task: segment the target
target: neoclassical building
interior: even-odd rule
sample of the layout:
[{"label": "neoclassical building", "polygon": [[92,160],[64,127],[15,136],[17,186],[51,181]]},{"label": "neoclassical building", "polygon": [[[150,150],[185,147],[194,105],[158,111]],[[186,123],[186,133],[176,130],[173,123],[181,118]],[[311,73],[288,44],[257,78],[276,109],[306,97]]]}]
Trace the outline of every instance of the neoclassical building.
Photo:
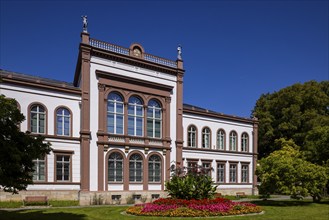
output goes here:
[{"label": "neoclassical building", "polygon": [[[257,194],[255,171],[257,152],[258,121],[254,119],[232,116],[212,111],[183,103],[183,85],[184,71],[180,48],[178,48],[178,57],[176,61],[166,59],[146,53],[142,45],[134,43],[127,48],[91,38],[85,27],[81,35],[81,39],[73,83],[59,81],[4,70],[0,70],[1,82],[0,93],[7,97],[16,99],[20,110],[27,119],[19,126],[22,131],[31,131],[32,135],[43,135],[52,145],[53,151],[44,158],[35,158],[34,184],[28,186],[27,190],[20,193],[17,198],[32,194],[44,194],[54,198],[80,199],[82,204],[88,204],[93,196],[100,196],[105,204],[118,200],[124,202],[129,197],[150,199],[165,195],[165,183],[170,177],[170,169],[172,165],[191,168],[198,165],[208,169],[208,174],[218,186],[218,191],[223,194],[234,194],[239,191],[248,194]],[[8,199],[9,195],[1,193],[2,199]]]}]

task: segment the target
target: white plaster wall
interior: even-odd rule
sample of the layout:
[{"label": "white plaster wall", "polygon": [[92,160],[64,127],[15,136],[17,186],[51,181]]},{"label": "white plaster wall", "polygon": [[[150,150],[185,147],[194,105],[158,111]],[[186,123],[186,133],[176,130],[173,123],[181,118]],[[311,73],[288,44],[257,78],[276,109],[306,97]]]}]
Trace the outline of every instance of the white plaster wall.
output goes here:
[{"label": "white plaster wall", "polygon": [[148,190],[161,190],[161,185],[159,184],[160,185],[149,184],[148,186]]},{"label": "white plaster wall", "polygon": [[22,122],[21,127],[22,132],[27,130],[27,121],[28,107],[31,103],[35,102],[39,102],[45,105],[47,109],[47,133],[50,135],[54,135],[55,117],[55,109],[59,106],[63,105],[67,107],[72,111],[73,117],[73,137],[79,137],[80,125],[80,101],[81,99],[79,95],[75,95],[64,93],[56,92],[52,92],[36,88],[25,87],[18,85],[11,85],[4,83],[0,83],[0,93],[7,97],[16,99],[20,106],[22,114],[26,117],[26,120]]},{"label": "white plaster wall", "polygon": [[124,187],[123,184],[108,184],[108,190],[111,191],[123,191]]},{"label": "white plaster wall", "polygon": [[80,189],[80,185],[65,185],[67,184],[59,185],[61,184],[51,185],[52,184],[46,185],[35,184],[33,185],[29,185],[27,188],[27,190],[78,190]]},{"label": "white plaster wall", "polygon": [[184,146],[187,146],[187,130],[188,126],[194,124],[197,128],[197,148],[202,148],[202,129],[205,127],[209,127],[211,131],[211,149],[216,149],[217,132],[220,128],[224,130],[226,135],[225,142],[226,150],[229,150],[229,135],[232,130],[236,131],[238,136],[238,151],[241,151],[241,137],[242,133],[246,132],[249,137],[249,145],[248,152],[252,154],[253,146],[253,136],[252,134],[253,130],[253,126],[254,125],[240,122],[235,122],[227,120],[216,119],[208,117],[198,116],[199,115],[184,114],[183,117],[184,141]]},{"label": "white plaster wall", "polygon": [[143,190],[143,185],[141,184],[129,184],[129,190],[131,191],[132,190],[136,190],[134,191],[139,190]]}]

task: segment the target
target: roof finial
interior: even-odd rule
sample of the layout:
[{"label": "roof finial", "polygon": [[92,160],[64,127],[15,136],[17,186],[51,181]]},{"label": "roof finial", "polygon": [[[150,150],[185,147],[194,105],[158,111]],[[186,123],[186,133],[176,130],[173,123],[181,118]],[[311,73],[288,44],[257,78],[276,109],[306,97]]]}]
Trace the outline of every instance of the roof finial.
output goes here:
[{"label": "roof finial", "polygon": [[87,28],[88,24],[87,17],[86,15],[80,17],[83,19],[83,31],[84,33],[88,33]]},{"label": "roof finial", "polygon": [[177,54],[178,52],[177,57],[178,60],[182,60],[182,55],[181,57],[182,52],[182,48],[180,44],[179,44],[177,48]]}]

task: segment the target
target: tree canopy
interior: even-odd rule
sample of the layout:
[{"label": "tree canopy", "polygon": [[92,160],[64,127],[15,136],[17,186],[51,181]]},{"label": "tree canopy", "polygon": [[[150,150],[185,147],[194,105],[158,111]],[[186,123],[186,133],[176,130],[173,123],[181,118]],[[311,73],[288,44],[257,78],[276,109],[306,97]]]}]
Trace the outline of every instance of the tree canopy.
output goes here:
[{"label": "tree canopy", "polygon": [[256,172],[261,181],[261,185],[259,187],[259,192],[264,195],[273,194],[286,194],[290,195],[294,198],[303,197],[310,195],[312,196],[314,201],[320,201],[324,189],[328,180],[327,170],[324,166],[317,165],[305,160],[304,153],[298,150],[300,148],[291,140],[288,141],[282,138],[275,141],[277,145],[281,146],[281,150],[274,151],[267,157],[260,160]]},{"label": "tree canopy", "polygon": [[6,191],[16,193],[20,190],[26,189],[27,185],[32,183],[33,175],[33,159],[42,157],[51,152],[50,143],[44,143],[44,138],[40,136],[32,136],[27,132],[21,132],[19,128],[20,123],[26,118],[18,111],[17,102],[13,99],[9,99],[2,95],[0,95],[0,170],[0,189],[2,188]]},{"label": "tree canopy", "polygon": [[321,165],[329,159],[329,81],[324,81],[319,83],[315,81],[310,81],[303,84],[298,83],[280,90],[278,92],[263,94],[257,101],[252,114],[259,119],[259,157],[262,158],[267,156],[274,151],[281,149],[281,145],[275,144],[275,140],[280,138],[291,139],[300,147],[302,151],[306,152],[307,160]]}]

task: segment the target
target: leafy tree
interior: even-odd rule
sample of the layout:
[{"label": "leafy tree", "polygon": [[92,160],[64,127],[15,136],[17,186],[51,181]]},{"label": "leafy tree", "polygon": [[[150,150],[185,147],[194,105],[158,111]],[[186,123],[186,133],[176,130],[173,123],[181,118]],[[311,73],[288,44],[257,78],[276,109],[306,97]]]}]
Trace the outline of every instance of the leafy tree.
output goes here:
[{"label": "leafy tree", "polygon": [[193,199],[197,199],[197,200],[201,199],[212,198],[216,191],[217,186],[213,186],[213,182],[210,176],[206,175],[206,171],[202,166],[196,167],[186,172],[187,168],[180,168],[172,169],[172,177],[170,181],[166,182],[166,189],[172,198],[181,199],[186,199],[188,200]]},{"label": "leafy tree", "polygon": [[303,84],[298,83],[280,90],[278,92],[263,94],[257,101],[252,114],[259,119],[259,157],[262,158],[277,150],[281,149],[281,146],[275,144],[275,140],[280,138],[291,139],[299,146],[301,146],[301,150],[307,152],[307,158],[308,160],[321,165],[329,159],[328,140],[329,126],[329,81],[324,81],[319,83],[315,81],[310,81]]},{"label": "leafy tree", "polygon": [[26,133],[20,131],[19,124],[25,119],[18,109],[16,101],[13,99],[7,99],[4,95],[0,95],[0,170],[0,187],[5,191],[16,193],[20,190],[25,190],[28,184],[32,184],[33,172],[33,159],[42,157],[43,156],[51,151],[50,144],[48,143],[44,143],[44,138],[40,136],[35,137],[30,135],[27,131]]},{"label": "leafy tree", "polygon": [[298,150],[299,148],[292,140],[286,141],[284,138],[276,140],[276,145],[281,145],[281,150],[278,150],[272,153],[267,157],[260,160],[256,172],[261,181],[261,185],[259,187],[260,194],[267,195],[275,193],[284,194],[290,194],[293,198],[304,197],[310,195],[313,197],[313,201],[320,201],[324,189],[329,178],[326,168],[312,163],[304,159],[304,153]]}]

